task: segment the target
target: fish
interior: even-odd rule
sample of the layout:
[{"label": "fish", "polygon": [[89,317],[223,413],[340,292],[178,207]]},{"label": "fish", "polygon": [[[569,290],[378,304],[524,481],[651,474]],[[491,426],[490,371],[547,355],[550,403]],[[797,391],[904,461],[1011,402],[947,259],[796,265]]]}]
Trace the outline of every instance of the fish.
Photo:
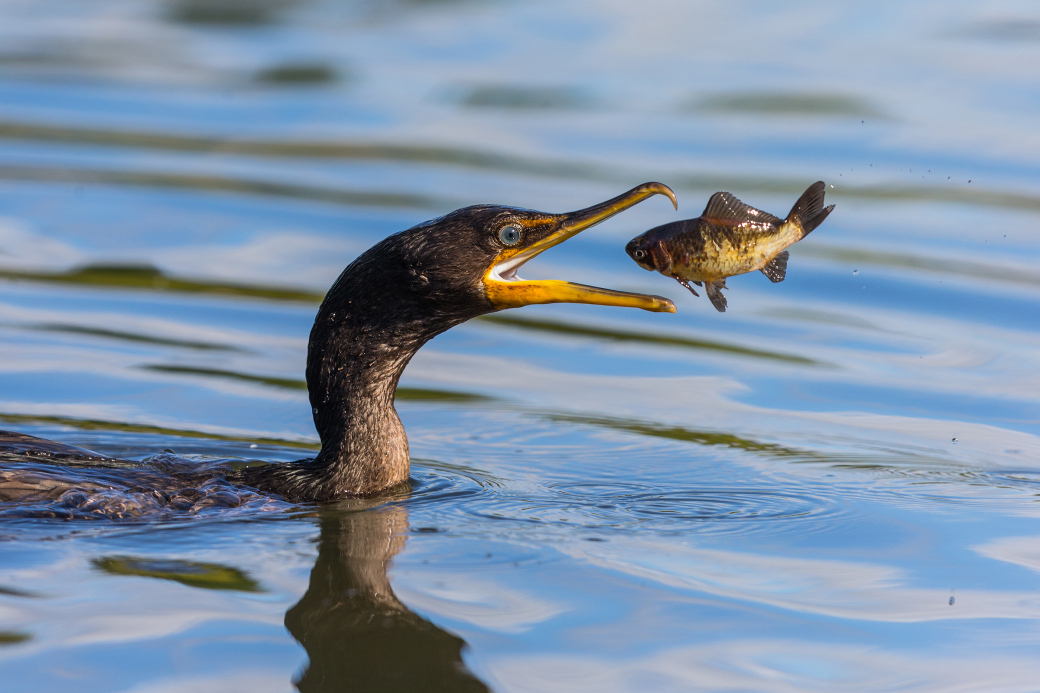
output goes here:
[{"label": "fish", "polygon": [[695,295],[700,296],[691,285],[703,286],[712,305],[720,312],[725,312],[728,302],[721,289],[727,289],[725,278],[758,270],[775,283],[785,280],[789,254],[787,247],[800,240],[817,228],[834,209],[834,205],[824,206],[825,182],[819,181],[810,186],[795,203],[787,218],[783,219],[745,204],[729,192],[717,192],[711,196],[701,217],[660,225],[632,239],[625,248],[628,255],[641,267],[673,278]]}]

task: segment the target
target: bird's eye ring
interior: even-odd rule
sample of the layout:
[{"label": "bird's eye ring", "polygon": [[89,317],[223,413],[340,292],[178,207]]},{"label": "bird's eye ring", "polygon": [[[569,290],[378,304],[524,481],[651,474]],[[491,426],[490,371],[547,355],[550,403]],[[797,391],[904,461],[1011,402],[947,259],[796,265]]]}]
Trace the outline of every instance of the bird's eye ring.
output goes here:
[{"label": "bird's eye ring", "polygon": [[499,230],[499,238],[502,243],[507,246],[513,246],[519,243],[521,239],[521,231],[516,225],[508,225]]},{"label": "bird's eye ring", "polygon": [[639,249],[634,252],[634,256],[636,260],[641,260],[645,258],[647,254],[645,250]]}]

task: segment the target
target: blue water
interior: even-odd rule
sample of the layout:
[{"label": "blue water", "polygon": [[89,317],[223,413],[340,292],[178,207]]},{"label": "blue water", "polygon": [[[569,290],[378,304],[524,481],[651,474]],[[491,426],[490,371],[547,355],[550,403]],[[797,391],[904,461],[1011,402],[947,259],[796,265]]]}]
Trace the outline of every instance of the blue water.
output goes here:
[{"label": "blue water", "polygon": [[[1,2],[0,20],[0,426],[138,460],[171,449],[192,459],[293,460],[313,454],[316,439],[302,382],[308,332],[319,298],[346,264],[383,236],[467,204],[492,202],[556,212],[582,208],[654,179],[672,186],[681,208],[655,197],[525,265],[524,278],[558,278],[673,297],[677,315],[575,305],[532,306],[461,325],[432,341],[405,370],[397,404],[413,454],[412,490],[317,508],[255,497],[239,506],[116,521],[0,517],[0,664],[5,690],[30,691],[684,691],[1036,691],[1040,671],[1040,139],[1040,14],[1031,3],[639,3],[605,2],[228,0]],[[781,216],[806,186],[821,178],[836,209],[823,226],[792,249],[787,281],[774,285],[758,274],[731,278],[727,314],[628,259],[623,243],[649,227],[698,214],[717,189]]]}]

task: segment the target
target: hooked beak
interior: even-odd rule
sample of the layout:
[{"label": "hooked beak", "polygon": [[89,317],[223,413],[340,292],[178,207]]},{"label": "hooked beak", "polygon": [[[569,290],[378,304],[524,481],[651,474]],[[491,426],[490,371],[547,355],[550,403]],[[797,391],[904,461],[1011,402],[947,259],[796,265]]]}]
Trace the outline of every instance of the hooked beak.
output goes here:
[{"label": "hooked beak", "polygon": [[484,276],[484,284],[487,296],[496,310],[534,304],[561,303],[575,303],[638,308],[655,312],[676,312],[674,302],[664,297],[611,290],[558,280],[523,280],[516,276],[517,268],[546,250],[563,242],[579,233],[656,194],[668,196],[677,210],[677,200],[672,190],[661,183],[652,182],[641,185],[613,199],[579,211],[551,216],[558,228],[547,236],[521,249],[509,248],[502,252]]}]

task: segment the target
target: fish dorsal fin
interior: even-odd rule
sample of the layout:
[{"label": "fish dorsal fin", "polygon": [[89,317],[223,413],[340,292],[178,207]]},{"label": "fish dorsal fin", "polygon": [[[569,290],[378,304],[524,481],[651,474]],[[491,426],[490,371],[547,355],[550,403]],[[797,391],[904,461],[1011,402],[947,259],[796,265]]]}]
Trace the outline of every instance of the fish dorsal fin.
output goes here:
[{"label": "fish dorsal fin", "polygon": [[748,222],[773,225],[781,224],[782,220],[770,214],[747,205],[728,192],[717,192],[711,196],[701,218],[723,221]]},{"label": "fish dorsal fin", "polygon": [[782,282],[785,279],[787,266],[789,258],[789,252],[785,250],[779,253],[770,260],[760,271],[774,283]]}]

